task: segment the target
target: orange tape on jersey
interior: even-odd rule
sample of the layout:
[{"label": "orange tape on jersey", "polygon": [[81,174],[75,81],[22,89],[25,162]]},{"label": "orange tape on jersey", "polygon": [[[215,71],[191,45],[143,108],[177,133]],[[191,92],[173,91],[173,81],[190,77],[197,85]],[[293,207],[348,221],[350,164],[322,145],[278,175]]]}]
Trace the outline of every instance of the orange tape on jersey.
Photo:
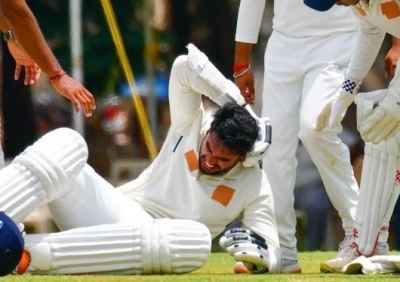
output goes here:
[{"label": "orange tape on jersey", "polygon": [[212,195],[212,199],[220,203],[224,206],[227,206],[231,200],[235,192],[235,190],[227,186],[223,185],[218,185],[220,186],[217,186]]},{"label": "orange tape on jersey", "polygon": [[191,171],[198,170],[199,168],[199,166],[198,159],[194,150],[191,150],[185,153],[185,155],[186,161],[189,167],[190,172]]}]

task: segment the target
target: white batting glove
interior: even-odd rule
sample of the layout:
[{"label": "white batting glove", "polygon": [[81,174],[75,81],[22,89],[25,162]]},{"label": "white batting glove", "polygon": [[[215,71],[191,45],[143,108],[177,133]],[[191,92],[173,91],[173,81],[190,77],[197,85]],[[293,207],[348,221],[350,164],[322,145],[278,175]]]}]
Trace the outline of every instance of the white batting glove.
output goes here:
[{"label": "white batting glove", "polygon": [[400,129],[400,93],[397,92],[394,87],[390,87],[381,101],[379,102],[377,107],[373,109],[373,112],[357,127],[360,133],[362,138],[366,142],[371,142],[376,144],[383,140],[387,141],[389,139],[395,135]]},{"label": "white batting glove", "polygon": [[362,83],[346,78],[341,88],[335,96],[323,109],[318,117],[317,121],[316,132],[322,131],[325,127],[333,128],[338,125],[342,121],[348,107],[350,106],[354,99],[355,95],[358,91]]},{"label": "white batting glove", "polygon": [[244,263],[254,275],[268,272],[276,272],[276,264],[271,261],[267,244],[265,243],[265,239],[255,232],[241,228],[233,228],[225,232],[224,236],[222,236],[219,243],[221,247],[234,257],[235,261]]},{"label": "white batting glove", "polygon": [[357,118],[357,129],[361,128],[360,127],[365,121],[373,112],[374,108],[376,108],[378,104],[386,94],[387,89],[381,89],[369,92],[358,93],[355,98],[354,102],[357,106],[356,112]]}]

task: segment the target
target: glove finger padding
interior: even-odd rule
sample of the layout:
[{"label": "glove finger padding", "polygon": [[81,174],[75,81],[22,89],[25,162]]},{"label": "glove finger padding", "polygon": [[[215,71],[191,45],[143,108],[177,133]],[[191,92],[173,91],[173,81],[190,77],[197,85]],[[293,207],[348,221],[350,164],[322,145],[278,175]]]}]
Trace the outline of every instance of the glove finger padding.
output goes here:
[{"label": "glove finger padding", "polygon": [[253,231],[241,228],[233,228],[225,232],[224,236],[221,237],[220,242],[221,247],[234,257],[235,260],[243,262],[250,271],[255,274],[270,272],[278,272],[280,265],[280,252],[271,251],[263,237]]},{"label": "glove finger padding", "polygon": [[318,132],[322,131],[325,127],[327,127],[329,119],[331,112],[332,102],[331,102],[326,105],[325,106],[319,115],[317,119],[316,131]]},{"label": "glove finger padding", "polygon": [[[234,257],[235,261],[240,261],[245,263],[249,263],[253,266],[250,270],[255,274],[257,274],[269,272],[269,253],[267,249],[264,249],[259,246],[255,244],[249,243],[238,243],[228,248],[228,252]],[[250,264],[245,264],[248,265]]]},{"label": "glove finger padding", "polygon": [[357,119],[357,129],[359,129],[361,125],[365,120],[367,118],[372,114],[374,108],[377,103],[371,98],[370,98],[368,94],[372,92],[367,92],[369,93],[360,93],[356,96],[355,100],[355,104],[357,105],[356,113]]},{"label": "glove finger padding", "polygon": [[231,228],[225,232],[224,236],[221,237],[220,242],[220,246],[224,249],[226,250],[230,245],[235,244],[240,242],[257,243],[255,244],[265,245],[262,247],[268,248],[266,244],[266,240],[260,235],[253,231],[247,229],[241,228]]},{"label": "glove finger padding", "polygon": [[400,128],[398,125],[400,124],[400,93],[396,92],[398,91],[395,87],[391,87],[386,90],[383,99],[379,102],[378,106],[374,109],[372,114],[363,122],[359,128],[359,131],[363,139],[367,142],[372,142],[376,144],[383,140],[387,140],[397,132]]}]

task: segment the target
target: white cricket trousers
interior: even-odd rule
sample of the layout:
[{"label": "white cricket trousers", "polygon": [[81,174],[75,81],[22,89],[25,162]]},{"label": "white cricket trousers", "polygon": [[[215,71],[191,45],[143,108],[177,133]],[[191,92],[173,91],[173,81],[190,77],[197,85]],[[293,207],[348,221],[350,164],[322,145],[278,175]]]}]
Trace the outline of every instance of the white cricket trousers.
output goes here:
[{"label": "white cricket trousers", "polygon": [[295,157],[299,137],[319,171],[330,200],[342,219],[344,229],[346,234],[351,234],[354,224],[355,215],[358,196],[358,186],[353,174],[348,147],[336,136],[343,130],[341,125],[333,129],[325,129],[321,132],[315,132],[318,115],[342,84],[345,72],[351,57],[356,38],[356,32],[343,33],[322,37],[293,37],[274,31],[269,39],[265,54],[265,67],[263,93],[262,115],[270,118],[273,130],[271,146],[266,157],[263,162],[263,168],[267,174],[273,192],[280,243],[284,259],[297,259],[296,220],[294,208],[294,194],[295,178],[297,162]]},{"label": "white cricket trousers", "polygon": [[67,230],[75,228],[106,224],[125,223],[129,223],[135,226],[141,227],[144,221],[153,219],[143,208],[139,203],[123,195],[116,189],[93,170],[89,165],[85,165],[82,171],[78,174],[77,178],[71,181],[70,190],[61,197],[54,200],[48,204],[52,215],[55,222],[61,230]]}]

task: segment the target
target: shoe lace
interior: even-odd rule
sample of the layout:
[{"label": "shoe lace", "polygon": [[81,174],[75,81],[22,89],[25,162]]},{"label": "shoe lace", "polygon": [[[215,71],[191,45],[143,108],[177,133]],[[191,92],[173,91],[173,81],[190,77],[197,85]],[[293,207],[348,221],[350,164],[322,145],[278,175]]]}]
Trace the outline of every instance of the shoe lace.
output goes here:
[{"label": "shoe lace", "polygon": [[351,235],[345,235],[345,236],[342,242],[339,244],[338,253],[337,257],[341,257],[349,253],[351,249],[354,249],[355,245],[353,241],[353,236]]}]

